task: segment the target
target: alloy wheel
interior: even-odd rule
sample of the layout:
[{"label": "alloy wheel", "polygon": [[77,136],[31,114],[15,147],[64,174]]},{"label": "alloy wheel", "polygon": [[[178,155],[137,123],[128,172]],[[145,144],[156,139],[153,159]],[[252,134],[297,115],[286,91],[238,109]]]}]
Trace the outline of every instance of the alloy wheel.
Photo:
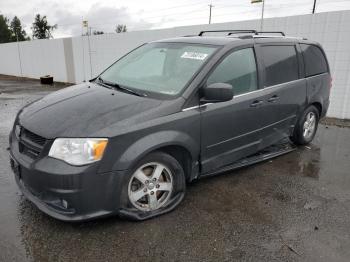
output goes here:
[{"label": "alloy wheel", "polygon": [[309,112],[306,116],[305,123],[304,121],[303,128],[303,136],[305,140],[309,140],[314,134],[316,127],[316,116],[314,112]]},{"label": "alloy wheel", "polygon": [[131,178],[129,182],[128,189],[128,196],[131,203],[134,207],[142,211],[153,211],[158,209],[164,205],[168,200],[173,190],[173,175],[171,171],[164,165],[156,162],[152,162],[143,165],[135,171]]}]

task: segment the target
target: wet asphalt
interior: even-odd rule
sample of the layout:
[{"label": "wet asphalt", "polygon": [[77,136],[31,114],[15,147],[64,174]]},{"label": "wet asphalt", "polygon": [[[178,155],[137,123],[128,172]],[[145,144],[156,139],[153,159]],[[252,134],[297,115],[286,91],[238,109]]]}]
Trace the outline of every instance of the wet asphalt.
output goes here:
[{"label": "wet asphalt", "polygon": [[8,153],[8,136],[17,111],[25,104],[53,91],[55,87],[42,86],[36,81],[19,81],[12,78],[0,77],[0,261],[328,261],[350,261],[350,128],[320,125],[315,141],[308,147],[302,147],[293,152],[266,162],[210,178],[203,179],[188,185],[185,200],[175,211],[160,217],[142,222],[131,222],[114,217],[83,223],[71,224],[58,221],[42,213],[23,197],[16,185],[10,168]]}]

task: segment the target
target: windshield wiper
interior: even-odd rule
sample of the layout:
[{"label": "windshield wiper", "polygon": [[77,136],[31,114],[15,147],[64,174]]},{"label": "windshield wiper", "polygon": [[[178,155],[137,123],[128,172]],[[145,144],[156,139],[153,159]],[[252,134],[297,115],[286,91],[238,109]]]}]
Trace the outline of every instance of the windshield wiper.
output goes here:
[{"label": "windshield wiper", "polygon": [[94,81],[97,83],[103,86],[111,89],[112,86],[109,85],[104,83],[106,82],[100,77],[99,77]]},{"label": "windshield wiper", "polygon": [[146,94],[138,92],[132,89],[130,89],[126,87],[120,85],[116,83],[105,80],[100,77],[98,77],[99,83],[103,84],[103,85],[124,91],[125,91],[132,94],[143,97],[147,96]]}]

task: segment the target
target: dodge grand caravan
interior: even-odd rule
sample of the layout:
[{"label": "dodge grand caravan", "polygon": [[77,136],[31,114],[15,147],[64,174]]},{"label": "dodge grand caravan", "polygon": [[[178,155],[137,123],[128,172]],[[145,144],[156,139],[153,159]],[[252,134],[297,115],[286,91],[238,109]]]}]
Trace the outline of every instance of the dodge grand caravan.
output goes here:
[{"label": "dodge grand caravan", "polygon": [[238,162],[286,139],[297,145],[309,144],[315,135],[320,118],[324,117],[328,109],[331,80],[328,63],[324,51],[318,43],[303,39],[268,34],[251,30],[225,30],[221,36],[213,36],[211,32],[203,31],[197,36],[189,36],[152,42],[141,46],[122,57],[94,79],[53,93],[21,109],[16,117],[10,137],[10,160],[17,184],[25,196],[44,212],[58,219],[68,221],[79,221],[114,214],[141,221],[173,210],[184,198],[186,183],[198,178],[214,174],[236,167]]}]

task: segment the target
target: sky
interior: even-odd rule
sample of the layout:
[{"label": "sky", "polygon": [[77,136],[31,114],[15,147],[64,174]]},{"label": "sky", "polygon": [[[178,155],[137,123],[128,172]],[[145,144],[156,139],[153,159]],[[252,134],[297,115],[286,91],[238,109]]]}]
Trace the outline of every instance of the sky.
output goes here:
[{"label": "sky", "polygon": [[[82,20],[87,20],[90,27],[94,30],[103,31],[106,33],[113,33],[117,24],[126,24],[129,31],[149,29],[154,29],[208,23],[209,11],[209,4],[213,4],[212,13],[212,23],[216,23],[260,18],[261,14],[261,4],[251,4],[251,0],[177,0],[177,1],[165,0],[73,0],[0,0],[0,13],[6,16],[11,20],[14,15],[18,16],[22,22],[27,33],[31,36],[31,26],[36,14],[46,15],[50,25],[57,24],[57,28],[53,33],[54,38],[74,36],[78,36],[82,34]],[[265,17],[285,16],[311,13],[314,0],[265,0]],[[340,10],[350,10],[350,0],[317,0],[316,12],[322,12]]]}]

